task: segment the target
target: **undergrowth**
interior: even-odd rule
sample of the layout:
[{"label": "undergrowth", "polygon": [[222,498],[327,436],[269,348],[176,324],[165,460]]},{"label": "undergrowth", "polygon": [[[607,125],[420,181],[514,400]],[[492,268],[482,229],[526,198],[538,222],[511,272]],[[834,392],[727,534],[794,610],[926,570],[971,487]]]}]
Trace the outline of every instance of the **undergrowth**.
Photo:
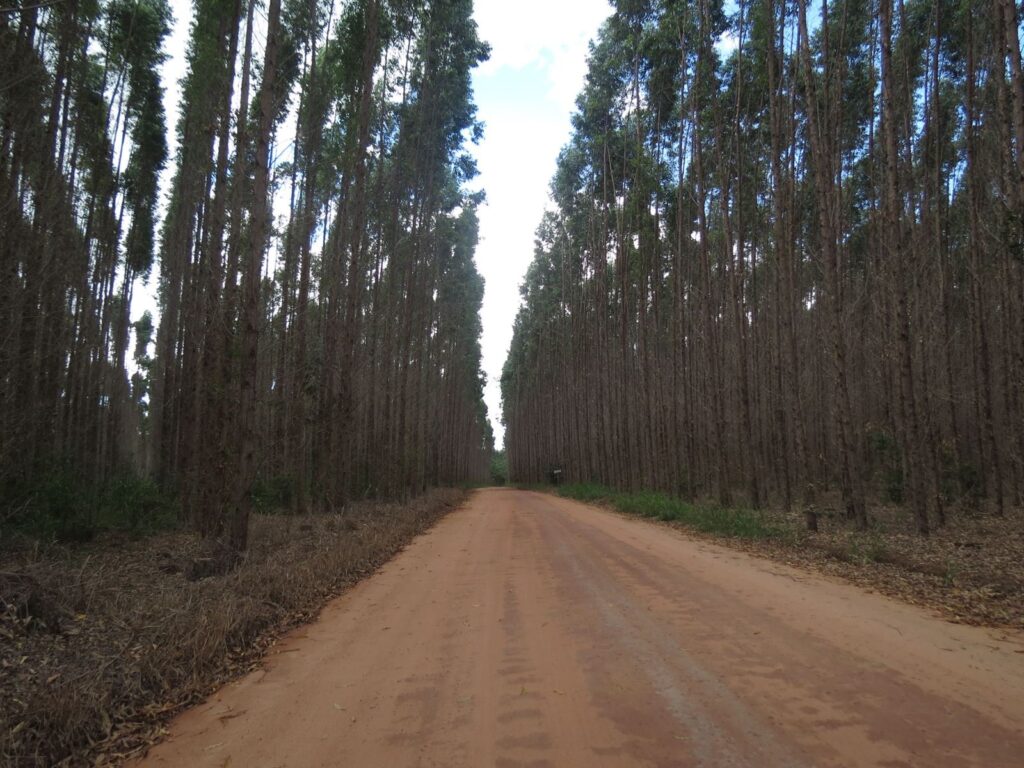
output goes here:
[{"label": "undergrowth", "polygon": [[561,496],[584,502],[593,502],[605,504],[622,512],[667,522],[677,522],[703,533],[742,539],[765,539],[778,535],[778,531],[770,525],[756,512],[741,508],[729,508],[706,504],[694,504],[661,492],[647,491],[627,492],[617,491],[594,483],[579,483],[555,487],[555,491]]},{"label": "undergrowth", "polygon": [[249,670],[280,632],[314,617],[325,602],[374,570],[466,497],[462,491],[439,489],[405,503],[359,502],[339,514],[253,516],[249,549],[239,566],[230,573],[194,581],[187,576],[189,563],[204,556],[203,542],[188,530],[139,537],[112,532],[91,542],[0,552],[0,765],[34,766],[118,764],[160,738],[162,722],[182,708],[201,699],[219,684]]},{"label": "undergrowth", "polygon": [[31,483],[6,483],[0,490],[0,544],[18,535],[43,543],[52,542],[72,543],[89,541],[102,532],[115,531],[146,535],[176,528],[179,519],[177,503],[172,497],[161,491],[155,482],[128,472],[117,474],[98,484],[84,483],[77,474],[65,468],[56,467],[33,478]]}]

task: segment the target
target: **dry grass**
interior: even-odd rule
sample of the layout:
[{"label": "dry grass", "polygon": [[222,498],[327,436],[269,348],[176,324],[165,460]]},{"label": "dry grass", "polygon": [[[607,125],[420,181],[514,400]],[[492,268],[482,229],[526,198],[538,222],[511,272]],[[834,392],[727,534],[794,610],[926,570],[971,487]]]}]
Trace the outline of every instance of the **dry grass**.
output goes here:
[{"label": "dry grass", "polygon": [[220,684],[251,669],[283,630],[314,618],[326,601],[374,570],[463,499],[465,492],[439,489],[407,504],[363,503],[341,515],[254,518],[249,552],[239,567],[227,575],[190,582],[183,575],[188,565],[203,554],[197,537],[182,532],[143,539],[110,538],[71,550],[7,552],[0,565],[0,623],[0,764],[16,766],[106,764],[137,753],[159,738],[170,715],[201,699]]},{"label": "dry grass", "polygon": [[806,532],[802,513],[773,510],[762,513],[766,524],[780,532],[769,540],[729,543],[753,552],[838,577],[879,592],[936,611],[949,620],[970,625],[1024,629],[1024,509],[1009,509],[1003,518],[965,507],[950,509],[948,524],[924,538],[916,534],[908,511],[896,506],[872,507],[872,526],[866,533],[853,530],[847,521],[836,515],[821,517],[819,533]]}]

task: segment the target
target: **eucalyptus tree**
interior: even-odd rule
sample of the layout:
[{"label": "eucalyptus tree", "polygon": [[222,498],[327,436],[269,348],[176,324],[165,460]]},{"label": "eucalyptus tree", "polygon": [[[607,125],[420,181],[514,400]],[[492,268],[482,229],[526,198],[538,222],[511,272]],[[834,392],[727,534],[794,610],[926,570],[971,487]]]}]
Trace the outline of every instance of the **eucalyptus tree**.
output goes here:
[{"label": "eucalyptus tree", "polygon": [[[184,516],[223,550],[229,563],[245,545],[249,512],[270,487],[295,511],[336,507],[367,494],[410,495],[430,485],[486,479],[493,440],[482,399],[478,316],[484,287],[473,263],[481,195],[466,189],[476,170],[465,145],[480,138],[469,73],[488,53],[476,32],[469,0],[196,0],[192,10],[173,171],[163,205],[157,193],[168,150],[160,73],[172,16],[164,0],[15,4],[0,15],[0,118],[4,155],[0,162],[2,241],[2,435],[4,504],[17,507],[36,497],[48,466],[65,467],[72,483],[99,487],[117,472],[151,473],[168,493],[179,496]],[[158,266],[159,316],[131,323],[135,282],[155,275]],[[127,357],[133,329],[137,350]]]},{"label": "eucalyptus tree", "polygon": [[61,473],[84,486],[97,486],[113,473],[135,469],[137,458],[123,432],[133,428],[133,409],[125,366],[130,330],[130,309],[135,281],[148,275],[153,262],[153,234],[157,203],[157,180],[166,158],[162,83],[159,76],[164,41],[169,32],[170,12],[164,0],[120,0],[100,3],[14,3],[0,14],[0,107],[3,154],[0,166],[3,201],[0,206],[4,236],[0,251],[3,276],[0,411],[4,498],[16,504],[23,493],[31,494],[47,474]]},{"label": "eucalyptus tree", "polygon": [[944,0],[837,0],[827,3],[744,0],[725,8],[712,0],[639,2],[621,0],[594,43],[570,138],[551,183],[556,209],[542,220],[502,383],[511,478],[537,482],[556,464],[570,477],[628,488],[653,487],[725,503],[803,505],[813,527],[820,503],[835,503],[860,528],[870,524],[869,504],[906,503],[913,526],[923,534],[945,521],[950,503],[987,504],[996,513],[1021,494],[1021,265],[1019,251],[1021,73],[1017,7],[1001,1],[980,8]]}]

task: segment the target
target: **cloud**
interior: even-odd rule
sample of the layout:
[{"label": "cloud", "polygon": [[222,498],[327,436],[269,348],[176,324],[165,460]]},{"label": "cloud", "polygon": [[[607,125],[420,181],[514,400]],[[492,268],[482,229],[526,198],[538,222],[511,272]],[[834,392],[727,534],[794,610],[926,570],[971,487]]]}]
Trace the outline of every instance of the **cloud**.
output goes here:
[{"label": "cloud", "polygon": [[475,258],[486,283],[483,311],[483,366],[489,378],[485,398],[500,446],[502,439],[499,381],[519,303],[518,287],[533,256],[534,233],[549,199],[548,188],[560,149],[569,140],[575,98],[584,82],[588,44],[612,10],[606,0],[525,0],[518,2],[477,0],[475,14],[481,38],[492,44],[492,58],[473,75],[480,120],[486,124],[484,140],[474,151],[480,170],[479,185],[486,189],[488,202],[480,213],[481,241]]},{"label": "cloud", "polygon": [[589,42],[602,21],[608,17],[612,10],[606,0],[520,0],[514,3],[503,0],[476,0],[474,14],[482,38],[492,45],[492,58],[481,67],[481,75],[487,76],[505,68],[519,70],[532,65],[540,65],[546,73],[547,84],[546,97],[571,108],[586,71],[586,56]]}]

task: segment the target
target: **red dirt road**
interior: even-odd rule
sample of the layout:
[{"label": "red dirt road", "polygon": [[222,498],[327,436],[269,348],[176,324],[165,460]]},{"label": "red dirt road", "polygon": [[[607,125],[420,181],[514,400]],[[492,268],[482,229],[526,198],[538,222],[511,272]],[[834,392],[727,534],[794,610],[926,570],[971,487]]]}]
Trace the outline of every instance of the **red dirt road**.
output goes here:
[{"label": "red dirt road", "polygon": [[150,753],[146,766],[264,766],[572,768],[598,766],[1020,766],[1024,764],[1024,644],[1000,632],[951,625],[914,608],[837,583],[564,499],[513,490],[486,490],[421,537],[377,574],[326,607],[320,620],[288,637],[260,669],[174,721],[169,739]]}]

